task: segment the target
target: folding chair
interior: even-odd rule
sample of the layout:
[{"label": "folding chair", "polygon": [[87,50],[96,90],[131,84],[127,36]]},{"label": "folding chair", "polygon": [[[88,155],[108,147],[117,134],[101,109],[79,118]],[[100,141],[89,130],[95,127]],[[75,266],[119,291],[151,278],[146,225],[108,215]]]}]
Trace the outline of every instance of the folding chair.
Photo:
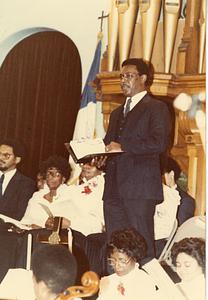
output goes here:
[{"label": "folding chair", "polygon": [[192,237],[197,237],[205,239],[206,237],[206,220],[205,216],[194,216],[186,221],[180,226],[179,226],[168,245],[164,249],[161,254],[159,258],[159,262],[164,261],[174,270],[171,259],[171,249],[174,243],[179,241],[185,238]]},{"label": "folding chair", "polygon": [[178,227],[178,222],[176,218],[173,225],[173,227],[169,236],[167,239],[166,243],[158,259],[159,262],[166,260],[166,259],[168,255],[168,250],[175,235]]},{"label": "folding chair", "polygon": [[164,300],[168,299],[175,300],[186,300],[186,299],[166,272],[162,267],[158,261],[158,260],[154,258],[150,261],[141,267],[151,276],[151,277],[154,282],[158,288],[159,289],[159,293],[158,295],[160,300]]}]

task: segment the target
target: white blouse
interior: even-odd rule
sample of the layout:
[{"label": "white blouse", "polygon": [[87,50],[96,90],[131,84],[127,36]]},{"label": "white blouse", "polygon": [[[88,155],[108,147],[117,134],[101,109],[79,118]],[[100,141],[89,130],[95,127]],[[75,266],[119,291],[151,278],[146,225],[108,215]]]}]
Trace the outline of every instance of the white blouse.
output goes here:
[{"label": "white blouse", "polygon": [[119,276],[115,273],[111,275],[101,278],[99,295],[97,300],[111,300],[109,299],[116,300],[122,299],[133,300],[147,300],[160,299],[159,294],[151,277],[144,271],[138,268],[136,263],[135,268],[127,274],[123,276]]},{"label": "white blouse", "polygon": [[24,216],[21,221],[22,224],[35,224],[45,228],[45,223],[49,216],[45,209],[40,205],[42,204],[49,208],[53,216],[57,216],[64,217],[71,221],[71,228],[81,232],[86,235],[93,233],[102,232],[104,224],[102,193],[103,193],[104,179],[102,175],[100,175],[86,183],[76,186],[69,186],[65,184],[60,185],[57,191],[57,195],[54,197],[52,202],[47,201],[43,196],[48,192],[48,188],[35,192],[29,202]]}]

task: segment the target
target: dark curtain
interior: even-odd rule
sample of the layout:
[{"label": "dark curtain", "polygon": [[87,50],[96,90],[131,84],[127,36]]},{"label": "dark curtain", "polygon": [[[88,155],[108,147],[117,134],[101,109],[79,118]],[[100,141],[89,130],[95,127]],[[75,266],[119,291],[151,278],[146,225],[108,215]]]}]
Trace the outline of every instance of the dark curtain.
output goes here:
[{"label": "dark curtain", "polygon": [[27,154],[24,158],[20,166],[21,171],[25,174],[35,178],[38,171],[39,163],[50,155],[55,154],[61,155],[68,158],[68,153],[63,143],[68,141],[72,138],[77,114],[80,105],[81,85],[81,66],[80,57],[77,48],[69,38],[60,32],[52,31],[45,32],[37,33],[23,40],[10,51],[0,69],[0,137],[14,137],[20,139],[26,146]]}]

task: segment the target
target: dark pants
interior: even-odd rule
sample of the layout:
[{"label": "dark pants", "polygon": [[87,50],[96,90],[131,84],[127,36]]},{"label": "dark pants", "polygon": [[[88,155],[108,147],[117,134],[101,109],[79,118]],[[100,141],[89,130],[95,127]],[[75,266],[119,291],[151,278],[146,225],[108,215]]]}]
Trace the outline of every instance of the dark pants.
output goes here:
[{"label": "dark pants", "polygon": [[[27,240],[28,233],[31,233],[33,238],[32,239],[32,252],[36,250],[37,248],[44,247],[46,243],[45,242],[52,231],[51,230],[43,229],[34,229],[36,230],[31,230],[27,232],[25,232],[24,236],[22,238],[21,249],[19,252],[19,256],[18,256],[16,265],[19,267],[23,268],[26,266]],[[75,256],[77,263],[77,278],[76,280],[77,284],[80,284],[80,280],[83,273],[89,270],[89,268],[90,268],[88,259],[85,253],[85,241],[86,237],[80,233],[75,231],[72,231],[73,239],[72,251],[74,256]],[[67,241],[68,231],[66,230],[61,230],[61,236],[65,235]],[[68,244],[63,244],[59,246],[69,247],[68,246]]]},{"label": "dark pants", "polygon": [[108,242],[110,239],[110,237],[113,231],[132,227],[136,229],[145,239],[147,244],[147,254],[143,264],[155,257],[154,236],[154,222],[155,202],[154,200],[140,199],[131,199],[127,200],[125,197],[125,200],[119,197],[115,197],[104,202],[104,211],[105,223]]},{"label": "dark pants", "polygon": [[[105,262],[105,253],[106,245],[105,240],[106,242],[105,234],[99,233],[86,236],[79,232],[74,230],[72,230],[73,241],[72,246],[72,252],[76,259],[77,263],[78,273],[76,282],[80,285],[80,280],[83,273],[89,270],[94,271],[101,277],[105,272],[106,265]],[[40,242],[40,236],[46,234],[49,236],[52,230],[40,229],[37,230],[33,230],[29,231],[33,236],[32,251],[41,246],[41,248],[45,244]],[[28,232],[26,232],[22,239],[21,251],[19,251],[20,254],[18,258],[18,266],[22,267],[26,265],[27,236]],[[61,235],[68,236],[68,230],[61,230]],[[65,246],[68,247],[67,243]],[[39,234],[39,238],[37,237]]]},{"label": "dark pants", "polygon": [[[8,232],[6,229],[5,231],[0,229],[0,282],[1,282],[9,269],[19,267],[17,263],[17,260],[19,256],[21,250],[22,234],[17,234],[12,232]],[[25,265],[22,267],[24,268],[27,266]]]}]

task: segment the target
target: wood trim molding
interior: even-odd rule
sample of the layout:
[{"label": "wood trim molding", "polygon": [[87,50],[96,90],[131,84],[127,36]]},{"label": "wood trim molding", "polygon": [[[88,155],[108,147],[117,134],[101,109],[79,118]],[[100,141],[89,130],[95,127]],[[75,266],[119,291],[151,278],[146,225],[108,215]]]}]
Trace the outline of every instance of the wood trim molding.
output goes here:
[{"label": "wood trim molding", "polygon": [[[181,93],[196,94],[200,92],[205,90],[206,74],[200,74],[191,75],[183,74],[179,75],[160,73],[155,73],[154,76],[153,83],[150,88],[151,93],[156,96],[175,97]],[[114,101],[118,103],[122,103],[120,101],[124,99],[120,86],[119,71],[114,71],[112,72],[102,72],[97,74],[96,81],[97,82],[96,86],[97,100],[103,102],[108,101],[112,101],[113,97],[115,98]],[[113,96],[115,95],[119,98]]]}]

